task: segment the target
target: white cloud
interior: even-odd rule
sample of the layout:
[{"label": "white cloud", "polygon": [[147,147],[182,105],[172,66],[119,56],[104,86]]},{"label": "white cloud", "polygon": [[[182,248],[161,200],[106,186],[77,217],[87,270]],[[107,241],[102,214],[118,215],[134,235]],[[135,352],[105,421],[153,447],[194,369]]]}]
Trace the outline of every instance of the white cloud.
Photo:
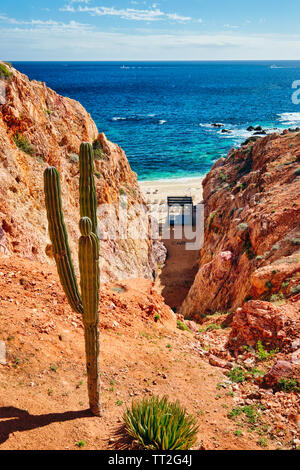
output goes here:
[{"label": "white cloud", "polygon": [[[74,21],[67,22],[35,19],[19,20],[0,14],[0,57],[6,60],[123,60],[245,60],[250,59],[256,60],[263,59],[277,60],[282,59],[295,59],[300,48],[300,34],[248,34],[224,28],[224,32],[212,33],[207,33],[197,30],[188,32],[179,30],[175,33],[145,29],[136,29],[127,33],[99,31],[95,26]],[[165,14],[158,10],[156,14],[158,18]]]},{"label": "white cloud", "polygon": [[181,22],[181,21],[185,22],[186,21],[190,21],[193,19],[190,17],[184,17],[179,15],[175,13],[173,14],[166,14],[167,17],[172,20]]},{"label": "white cloud", "polygon": [[[69,29],[89,29],[93,27],[89,24],[85,24],[74,21],[73,20],[68,23],[60,22],[52,20],[41,20],[37,19],[25,20],[17,20],[14,18],[7,17],[6,15],[0,15],[0,22],[4,22],[6,24],[21,26],[25,26],[27,25],[39,28],[59,29],[63,31]],[[25,30],[27,29],[20,29],[20,31]],[[13,31],[13,29],[10,30]]]},{"label": "white cloud", "polygon": [[183,32],[169,33],[156,32],[130,33],[104,32],[93,29],[88,25],[75,22],[65,23],[50,21],[33,20],[24,25],[15,24],[9,27],[0,28],[1,41],[0,46],[0,56],[5,60],[153,60],[251,60],[268,59],[273,60],[284,59],[295,59],[296,53],[300,48],[300,35],[267,34],[263,35],[253,34],[243,34],[232,31],[216,33]]},{"label": "white cloud", "polygon": [[237,26],[229,24],[224,24],[224,28],[231,29],[239,29],[239,26]]},{"label": "white cloud", "polygon": [[193,20],[191,17],[183,16],[176,13],[166,13],[162,11],[158,8],[156,4],[153,5],[152,9],[134,9],[136,8],[116,9],[115,7],[95,6],[97,7],[83,6],[79,6],[75,8],[69,4],[68,4],[59,9],[61,11],[83,13],[88,13],[93,16],[115,16],[125,20],[144,21],[149,21],[170,20],[178,22],[185,22]]}]

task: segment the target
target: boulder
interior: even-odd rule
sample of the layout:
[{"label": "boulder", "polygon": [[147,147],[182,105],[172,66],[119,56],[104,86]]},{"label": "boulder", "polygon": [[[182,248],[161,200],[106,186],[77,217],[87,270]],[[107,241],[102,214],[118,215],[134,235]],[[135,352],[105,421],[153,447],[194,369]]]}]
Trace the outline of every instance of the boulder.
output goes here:
[{"label": "boulder", "polygon": [[252,345],[254,348],[259,340],[268,349],[278,348],[282,351],[292,351],[295,339],[299,338],[300,332],[300,319],[299,314],[300,302],[295,303],[291,302],[281,306],[276,306],[271,303],[263,301],[256,300],[246,302],[242,307],[237,309],[233,317],[232,328],[228,341],[227,346],[230,350],[237,351],[244,345]]},{"label": "boulder", "polygon": [[264,377],[264,384],[267,386],[272,387],[276,386],[281,379],[293,379],[299,382],[300,378],[300,371],[299,367],[295,366],[290,362],[285,360],[280,360],[275,363],[271,369]]}]

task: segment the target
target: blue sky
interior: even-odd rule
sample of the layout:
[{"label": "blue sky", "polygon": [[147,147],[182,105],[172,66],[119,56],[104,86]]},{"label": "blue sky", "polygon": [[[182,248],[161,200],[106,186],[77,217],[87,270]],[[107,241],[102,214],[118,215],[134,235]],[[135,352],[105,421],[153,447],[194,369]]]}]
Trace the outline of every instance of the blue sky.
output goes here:
[{"label": "blue sky", "polygon": [[285,3],[281,0],[160,0],[156,1],[140,0],[56,0],[49,1],[39,0],[0,0],[0,59],[5,60],[165,60],[220,60],[267,59],[271,60],[290,59],[300,59],[300,30],[299,26],[300,8],[300,0],[289,0]]}]

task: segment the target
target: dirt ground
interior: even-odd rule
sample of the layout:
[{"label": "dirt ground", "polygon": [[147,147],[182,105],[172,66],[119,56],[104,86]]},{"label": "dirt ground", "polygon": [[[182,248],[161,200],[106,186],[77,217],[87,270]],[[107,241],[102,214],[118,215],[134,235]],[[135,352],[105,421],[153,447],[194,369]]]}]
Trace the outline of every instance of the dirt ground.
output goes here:
[{"label": "dirt ground", "polygon": [[168,251],[167,259],[165,265],[158,275],[155,285],[157,290],[163,297],[167,305],[168,305],[175,310],[178,311],[192,284],[198,270],[198,266],[199,250],[186,250],[186,243],[190,242],[183,236],[177,239],[174,235],[174,228],[172,228],[170,234],[170,238],[162,240]]},{"label": "dirt ground", "polygon": [[[177,399],[197,418],[199,426],[197,449],[260,449],[257,431],[236,435],[238,424],[226,416],[235,404],[233,393],[228,393],[228,389],[219,386],[225,380],[224,371],[209,364],[207,358],[201,356],[199,342],[192,332],[178,330],[173,314],[162,303],[149,281],[135,280],[119,285],[102,287],[100,315],[101,329],[101,358],[103,418],[90,417],[87,399],[83,330],[80,317],[70,310],[59,283],[55,268],[16,258],[0,258],[0,340],[5,342],[7,350],[7,364],[0,366],[0,449],[78,449],[77,443],[84,441],[84,449],[111,449],[128,448],[128,441],[119,434],[125,407],[134,399],[154,394],[167,395],[173,400]],[[155,318],[159,311],[160,319],[156,323]]]}]

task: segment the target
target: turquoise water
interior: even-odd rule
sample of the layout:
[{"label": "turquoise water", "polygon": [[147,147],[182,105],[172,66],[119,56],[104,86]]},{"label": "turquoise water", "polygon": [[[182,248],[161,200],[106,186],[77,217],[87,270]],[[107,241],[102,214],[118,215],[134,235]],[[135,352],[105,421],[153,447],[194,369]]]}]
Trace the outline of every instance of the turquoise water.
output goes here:
[{"label": "turquoise water", "polygon": [[[100,132],[105,132],[109,139],[118,144],[124,149],[132,167],[138,174],[139,180],[192,177],[205,174],[219,157],[226,154],[232,146],[237,146],[253,133],[246,130],[251,125],[262,125],[269,133],[275,128],[300,126],[300,107],[292,103],[292,82],[300,79],[300,61],[278,62],[71,62],[14,62],[14,66],[31,78],[42,81],[62,95],[77,99],[90,112]],[[222,128],[212,127],[211,123],[222,123]],[[225,127],[231,133],[221,133]]]}]

